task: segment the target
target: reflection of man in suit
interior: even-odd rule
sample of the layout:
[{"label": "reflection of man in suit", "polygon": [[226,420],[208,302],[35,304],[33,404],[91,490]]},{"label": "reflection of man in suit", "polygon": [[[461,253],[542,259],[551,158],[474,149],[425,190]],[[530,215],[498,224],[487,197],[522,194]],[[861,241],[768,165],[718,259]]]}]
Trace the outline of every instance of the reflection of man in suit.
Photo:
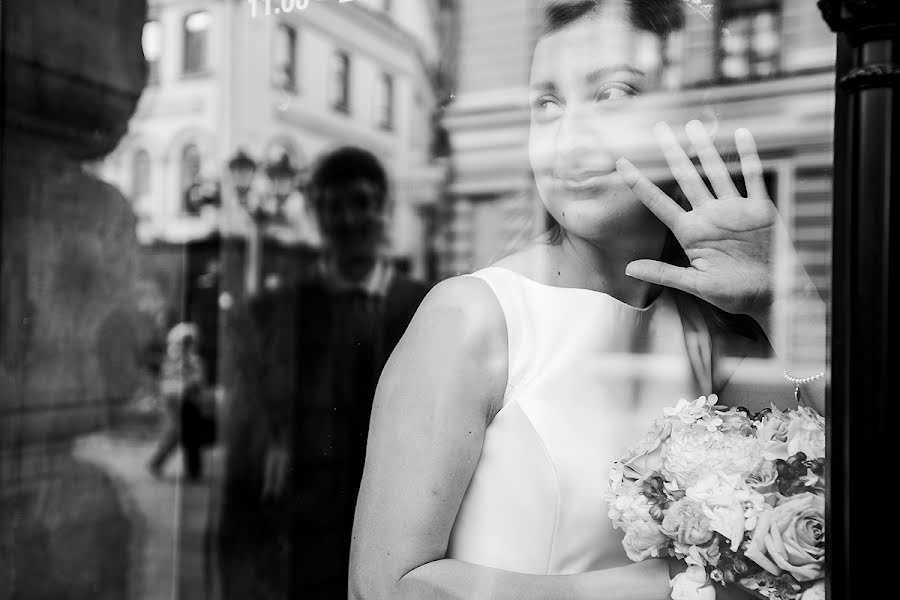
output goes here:
[{"label": "reflection of man in suit", "polygon": [[388,188],[385,172],[373,154],[348,146],[324,156],[311,177],[310,190],[325,247],[325,257],[317,275],[295,286],[261,296],[252,304],[252,334],[235,341],[245,348],[243,369],[266,426],[266,444],[260,461],[263,504],[282,505],[290,520],[289,561],[290,598],[346,598],[348,561],[353,514],[363,468],[370,412],[377,380],[385,363],[427,291],[427,287],[396,272],[383,255]]}]

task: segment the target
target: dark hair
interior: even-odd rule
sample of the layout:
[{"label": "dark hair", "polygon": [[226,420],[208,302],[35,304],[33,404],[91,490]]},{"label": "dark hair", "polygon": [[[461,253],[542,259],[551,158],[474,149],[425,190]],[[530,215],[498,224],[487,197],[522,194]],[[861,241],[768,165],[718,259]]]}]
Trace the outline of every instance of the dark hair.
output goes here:
[{"label": "dark hair", "polygon": [[315,198],[320,197],[321,191],[328,189],[335,189],[360,180],[370,182],[378,188],[383,203],[388,193],[388,180],[386,172],[381,163],[375,155],[368,151],[359,147],[345,146],[329,152],[320,159],[314,169],[310,181],[310,190]]},{"label": "dark hair", "polygon": [[[684,25],[684,0],[626,0],[628,7],[628,20],[637,30],[651,32],[663,37],[674,31],[681,29]],[[597,14],[604,4],[604,0],[576,0],[572,1],[553,1],[545,8],[542,34],[545,35],[562,30],[585,17]]]}]

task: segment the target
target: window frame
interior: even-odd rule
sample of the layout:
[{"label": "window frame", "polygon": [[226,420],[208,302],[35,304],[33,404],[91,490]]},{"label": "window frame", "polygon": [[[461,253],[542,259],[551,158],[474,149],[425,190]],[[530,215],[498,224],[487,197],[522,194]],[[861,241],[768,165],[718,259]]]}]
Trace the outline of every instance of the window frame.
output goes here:
[{"label": "window frame", "polygon": [[395,129],[396,97],[396,85],[394,76],[390,73],[386,71],[380,71],[378,78],[378,102],[375,106],[376,110],[376,125],[380,130],[390,132]]},{"label": "window frame", "polygon": [[[272,84],[278,90],[295,93],[299,93],[300,88],[299,81],[299,62],[298,58],[299,40],[300,37],[298,28],[291,24],[283,21],[276,24],[276,35],[273,40],[272,55],[272,70],[271,74]],[[289,70],[278,74],[283,65],[276,65],[277,55],[277,46],[280,42],[279,36],[286,31],[290,40],[289,47]],[[285,76],[285,83],[281,83],[276,79],[279,74]]]},{"label": "window frame", "polygon": [[[725,85],[764,81],[775,79],[783,75],[781,63],[784,48],[780,46],[773,55],[773,61],[774,68],[771,74],[765,75],[758,75],[750,73],[745,77],[732,77],[726,76],[723,70],[723,63],[726,56],[724,45],[726,22],[741,16],[747,16],[751,17],[762,12],[770,11],[774,14],[775,22],[774,30],[781,41],[783,30],[783,11],[784,5],[782,0],[723,0],[718,6],[716,17],[717,28],[715,39],[715,51],[714,82],[721,85]],[[753,64],[753,59],[756,55],[751,46],[747,48],[745,55],[749,64]]]},{"label": "window frame", "polygon": [[[161,65],[163,58],[163,28],[162,23],[158,16],[153,15],[147,18],[144,22],[142,30],[142,52],[147,68],[147,86],[155,86],[161,84]],[[158,55],[156,59],[152,61],[147,58],[147,54],[145,46],[145,37],[147,34],[147,29],[151,24],[155,24],[157,28],[158,40]]]},{"label": "window frame", "polygon": [[[182,77],[195,77],[208,75],[210,71],[210,66],[209,61],[210,55],[209,50],[212,15],[208,9],[200,9],[185,14],[182,20],[182,54],[181,69]],[[209,23],[202,33],[203,38],[202,53],[202,60],[196,65],[193,64],[194,61],[189,61],[191,48],[189,41],[193,36],[197,36],[199,33],[190,31],[188,27],[188,22],[191,18],[205,13],[209,18]]]},{"label": "window frame", "polygon": [[[329,101],[332,109],[338,112],[349,115],[351,111],[352,91],[352,60],[349,52],[342,49],[335,49],[332,53],[331,57],[332,61]],[[341,71],[340,86],[341,92],[339,98],[337,92],[337,87],[338,73],[335,69],[337,65],[337,60],[341,60]]]}]

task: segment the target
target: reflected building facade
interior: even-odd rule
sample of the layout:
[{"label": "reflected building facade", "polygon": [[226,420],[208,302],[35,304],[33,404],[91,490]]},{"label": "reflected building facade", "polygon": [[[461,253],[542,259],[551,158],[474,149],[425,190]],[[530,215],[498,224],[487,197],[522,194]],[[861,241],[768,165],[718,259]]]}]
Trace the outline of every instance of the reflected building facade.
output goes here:
[{"label": "reflected building facade", "polygon": [[102,176],[122,189],[132,202],[139,219],[139,236],[144,245],[160,241],[181,243],[209,235],[211,226],[191,203],[190,190],[202,182],[225,180],[228,160],[241,148],[262,165],[286,154],[302,175],[321,152],[346,143],[362,146],[381,156],[392,178],[394,201],[391,253],[408,264],[414,275],[425,275],[427,223],[444,181],[444,169],[431,159],[432,114],[435,101],[433,74],[439,58],[439,3],[435,0],[377,0],[292,2],[197,0],[150,0],[142,44],[149,68],[148,82],[126,137],[98,168]]}]

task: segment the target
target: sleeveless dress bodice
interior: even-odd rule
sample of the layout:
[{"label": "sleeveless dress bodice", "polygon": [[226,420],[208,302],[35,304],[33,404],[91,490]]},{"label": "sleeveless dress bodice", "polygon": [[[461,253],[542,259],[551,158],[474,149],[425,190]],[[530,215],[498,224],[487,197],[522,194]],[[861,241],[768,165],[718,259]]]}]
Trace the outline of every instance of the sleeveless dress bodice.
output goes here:
[{"label": "sleeveless dress bodice", "polygon": [[612,527],[605,498],[609,466],[645,433],[650,424],[681,397],[694,398],[709,391],[709,337],[698,320],[689,318],[672,291],[663,291],[646,309],[635,308],[599,291],[548,286],[501,267],[489,267],[471,275],[485,281],[496,295],[505,317],[508,337],[508,379],[502,406],[486,429],[482,452],[451,532],[447,557],[514,572],[536,574],[571,574],[628,564],[622,545],[622,533]]}]

